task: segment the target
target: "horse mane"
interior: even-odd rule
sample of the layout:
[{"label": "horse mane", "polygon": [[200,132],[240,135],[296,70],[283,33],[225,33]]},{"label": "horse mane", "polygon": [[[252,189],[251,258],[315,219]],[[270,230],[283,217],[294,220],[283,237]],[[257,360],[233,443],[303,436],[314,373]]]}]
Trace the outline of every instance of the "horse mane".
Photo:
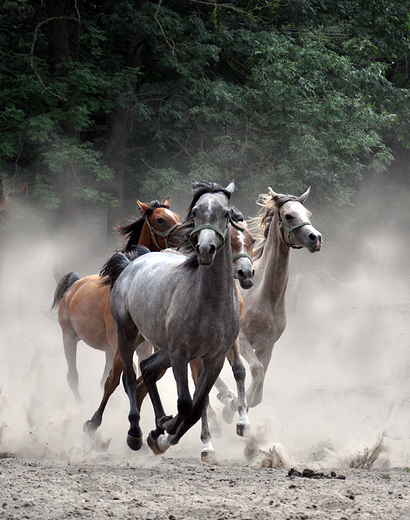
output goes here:
[{"label": "horse mane", "polygon": [[253,259],[258,259],[262,256],[271,224],[276,211],[280,209],[282,205],[289,201],[299,201],[298,197],[292,195],[278,194],[273,197],[269,194],[260,194],[257,203],[257,204],[263,208],[258,212],[257,216],[249,220],[250,228],[260,242],[254,250]]},{"label": "horse mane", "polygon": [[[182,239],[178,251],[187,256],[187,260],[182,264],[188,269],[196,269],[199,265],[197,256],[195,253],[194,246],[190,239],[190,235],[195,226],[192,210],[201,196],[208,193],[222,193],[226,195],[229,201],[231,193],[219,184],[212,182],[202,181],[200,182],[193,182],[192,187],[194,195],[190,205],[187,211],[187,214],[180,228]],[[237,209],[236,212],[237,218],[240,213]]]},{"label": "horse mane", "polygon": [[117,232],[116,233],[126,238],[126,242],[119,251],[127,253],[132,251],[138,244],[141,234],[142,229],[146,218],[150,217],[154,210],[160,208],[168,208],[157,200],[149,202],[149,208],[138,219],[118,226],[113,229]]},{"label": "horse mane", "polygon": [[125,268],[134,260],[140,256],[150,252],[147,247],[141,245],[134,247],[132,251],[124,252],[118,252],[111,256],[103,266],[99,272],[100,277],[97,282],[98,285],[105,286],[110,285],[111,290],[112,289],[116,281]]}]

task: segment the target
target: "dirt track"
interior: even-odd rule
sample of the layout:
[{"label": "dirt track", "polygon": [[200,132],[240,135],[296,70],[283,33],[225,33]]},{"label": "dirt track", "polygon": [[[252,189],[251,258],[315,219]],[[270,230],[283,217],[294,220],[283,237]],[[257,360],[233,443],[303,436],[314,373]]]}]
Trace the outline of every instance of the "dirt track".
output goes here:
[{"label": "dirt track", "polygon": [[386,471],[357,469],[337,470],[337,476],[346,476],[344,480],[337,478],[312,479],[288,476],[289,468],[271,469],[253,464],[249,465],[226,463],[215,465],[205,465],[196,458],[165,458],[153,460],[150,456],[144,461],[110,461],[108,456],[88,464],[73,464],[11,458],[0,460],[0,519],[41,519],[46,520],[72,518],[168,519],[172,520],[205,519],[233,519],[250,520],[274,518],[281,519],[358,519],[389,520],[410,518],[410,474],[402,469],[390,469]]}]

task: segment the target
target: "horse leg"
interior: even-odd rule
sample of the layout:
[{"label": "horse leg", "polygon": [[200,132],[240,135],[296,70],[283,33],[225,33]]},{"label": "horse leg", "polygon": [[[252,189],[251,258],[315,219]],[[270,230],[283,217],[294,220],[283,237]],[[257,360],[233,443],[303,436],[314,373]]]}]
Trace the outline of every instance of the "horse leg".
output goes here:
[{"label": "horse leg", "polygon": [[146,341],[144,340],[138,347],[136,351],[136,352],[138,359],[138,367],[140,367],[141,361],[147,358],[152,354],[153,350],[152,345]]},{"label": "horse leg", "polygon": [[255,394],[254,392],[253,406],[255,406],[262,401],[263,393],[263,388],[265,377],[272,355],[274,344],[263,351],[256,352],[256,356],[263,367],[263,375],[259,383],[256,387]]},{"label": "horse leg", "polygon": [[[102,422],[102,417],[109,399],[114,391],[118,387],[123,369],[123,365],[118,347],[116,349],[113,356],[112,368],[105,382],[103,397],[99,407],[90,420],[86,421],[83,427],[84,431],[92,435],[98,429]],[[138,334],[135,345],[137,351],[140,344],[146,341]],[[140,405],[137,398],[137,409],[140,410]],[[138,387],[138,381],[137,383],[137,389]]]},{"label": "horse leg", "polygon": [[250,422],[247,413],[248,409],[247,404],[245,386],[245,382],[246,370],[239,353],[239,341],[237,339],[229,351],[227,356],[233,372],[237,387],[237,398],[231,401],[230,408],[238,409],[239,417],[236,427],[237,435],[242,436],[250,436]]},{"label": "horse leg", "polygon": [[164,351],[156,351],[149,357],[141,361],[140,367],[142,376],[138,379],[137,383],[136,396],[137,406],[141,407],[143,400],[148,390],[154,410],[156,429],[151,431],[147,439],[148,446],[157,454],[163,452],[157,448],[156,443],[158,436],[164,433],[164,422],[171,419],[173,417],[166,416],[159,394],[156,381],[162,377],[171,364],[169,353]]},{"label": "horse leg", "polygon": [[240,333],[239,339],[241,354],[249,365],[252,379],[251,378],[251,383],[246,393],[247,402],[249,407],[254,407],[261,403],[262,396],[261,391],[257,394],[259,385],[263,382],[265,375],[265,370],[262,362],[258,358],[250,343],[244,338],[242,338]]},{"label": "horse leg", "polygon": [[183,419],[179,425],[175,434],[161,435],[158,437],[157,442],[158,448],[164,451],[172,445],[177,444],[182,437],[202,416],[204,406],[207,405],[209,393],[217,378],[223,366],[225,360],[225,356],[222,356],[211,363],[206,363],[204,360],[204,368],[201,373],[198,380],[194,395],[191,414]]},{"label": "horse leg", "polygon": [[[207,401],[204,407],[201,416],[201,434],[200,436],[203,446],[201,453],[201,459],[205,462],[210,462],[215,460],[215,452],[211,440],[211,435],[209,426],[210,422],[209,418],[213,413],[215,424],[219,427],[216,420],[216,415],[209,402],[209,395]],[[190,362],[191,372],[195,384],[196,386],[200,374],[203,369],[203,363],[202,359],[195,359]]]},{"label": "horse leg", "polygon": [[111,351],[106,351],[105,354],[106,360],[104,369],[100,384],[103,388],[104,386],[112,368],[113,364],[114,353]]},{"label": "horse leg", "polygon": [[83,428],[87,433],[92,434],[96,431],[101,424],[104,411],[110,397],[119,384],[123,368],[122,361],[118,349],[116,349],[113,360],[111,372],[109,373],[104,386],[104,392],[102,400],[99,407],[90,420],[89,420],[84,424]]},{"label": "horse leg", "polygon": [[178,349],[169,356],[175,379],[177,388],[177,408],[178,412],[176,416],[172,418],[164,418],[159,425],[165,429],[170,434],[174,434],[182,421],[187,417],[191,415],[193,403],[189,390],[188,377],[188,372],[187,368],[188,362],[184,352],[182,349]]},{"label": "horse leg", "polygon": [[130,424],[130,428],[127,437],[127,443],[130,448],[134,450],[139,450],[142,445],[142,432],[139,424],[140,420],[140,415],[136,405],[136,376],[133,364],[133,358],[138,330],[132,321],[129,316],[128,319],[123,319],[117,322],[118,344],[118,348],[123,365],[123,382],[124,388],[128,396],[130,405],[130,411],[128,417]]},{"label": "horse leg", "polygon": [[236,411],[240,412],[237,424],[237,434],[240,436],[249,436],[250,432],[250,422],[247,414],[248,408],[245,387],[245,380],[246,370],[239,353],[239,342],[237,338],[227,355],[228,360],[232,368],[237,387],[237,398],[234,393],[222,379],[218,377],[215,385],[219,391],[217,397],[224,405],[222,412],[224,420],[229,424],[231,424]]},{"label": "horse leg", "polygon": [[76,364],[77,346],[79,339],[72,328],[71,330],[63,330],[63,339],[64,351],[68,367],[67,378],[68,384],[74,395],[77,403],[82,403],[81,397],[79,393],[79,376]]}]

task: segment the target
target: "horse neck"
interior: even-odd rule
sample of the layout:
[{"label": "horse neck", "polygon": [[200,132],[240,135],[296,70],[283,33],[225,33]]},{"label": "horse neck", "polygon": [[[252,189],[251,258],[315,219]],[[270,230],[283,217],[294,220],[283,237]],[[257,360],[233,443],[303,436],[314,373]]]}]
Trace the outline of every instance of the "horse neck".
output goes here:
[{"label": "horse neck", "polygon": [[255,267],[255,284],[258,284],[264,295],[272,301],[277,301],[283,299],[286,291],[288,281],[289,273],[290,247],[285,244],[282,238],[278,224],[277,215],[275,215],[270,225],[262,256]]},{"label": "horse neck", "polygon": [[197,289],[201,295],[209,294],[212,299],[220,304],[224,302],[232,300],[234,284],[235,286],[230,237],[228,232],[224,247],[216,254],[214,261],[211,266],[198,266],[198,278]]},{"label": "horse neck", "polygon": [[[148,248],[151,252],[155,252],[160,251],[160,249],[156,244],[154,240],[151,232],[148,227],[146,223],[144,223],[144,224],[141,231],[140,237],[138,243],[138,245],[142,245]],[[162,240],[161,237],[157,237],[158,244]]]}]

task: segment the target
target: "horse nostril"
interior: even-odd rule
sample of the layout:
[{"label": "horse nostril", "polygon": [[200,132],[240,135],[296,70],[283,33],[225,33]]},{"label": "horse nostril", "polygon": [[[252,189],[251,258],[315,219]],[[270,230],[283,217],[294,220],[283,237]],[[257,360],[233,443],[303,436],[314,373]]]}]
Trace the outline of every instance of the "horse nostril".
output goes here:
[{"label": "horse nostril", "polygon": [[309,238],[312,242],[316,242],[318,239],[317,235],[313,233],[311,233],[309,234]]},{"label": "horse nostril", "polygon": [[195,247],[195,251],[198,256],[200,252],[200,248],[198,243]]},{"label": "horse nostril", "polygon": [[210,245],[209,250],[209,255],[211,255],[211,256],[215,254],[216,250],[216,249],[215,245]]}]

